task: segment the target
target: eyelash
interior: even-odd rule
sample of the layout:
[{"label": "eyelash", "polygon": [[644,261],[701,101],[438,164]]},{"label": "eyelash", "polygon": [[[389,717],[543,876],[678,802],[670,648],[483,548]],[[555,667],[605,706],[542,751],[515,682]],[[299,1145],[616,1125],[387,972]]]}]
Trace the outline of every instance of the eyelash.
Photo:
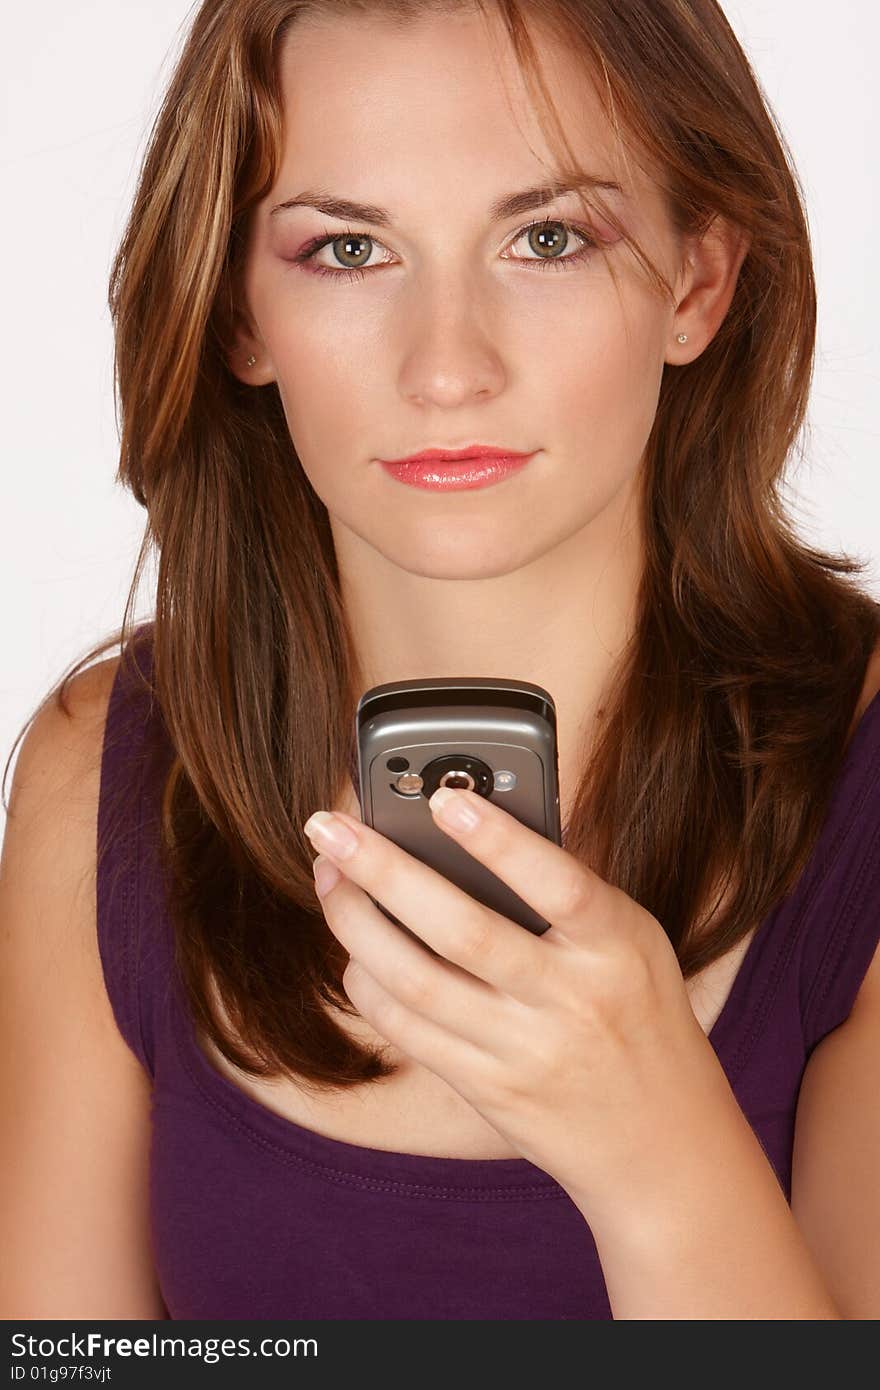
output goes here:
[{"label": "eyelash", "polygon": [[[515,258],[525,264],[543,269],[549,267],[565,270],[587,258],[597,246],[597,242],[583,229],[572,223],[556,219],[543,219],[531,223],[520,229],[513,239],[514,243],[535,228],[549,226],[560,226],[572,231],[586,243],[579,250],[562,258],[544,259]],[[346,229],[341,232],[332,232],[311,241],[292,259],[298,264],[312,260],[316,253],[326,245],[346,237],[369,240],[377,245],[384,245],[365,232],[357,232],[351,229]],[[382,267],[333,268],[316,264],[309,267],[309,273],[327,276],[334,279],[356,280]]]}]

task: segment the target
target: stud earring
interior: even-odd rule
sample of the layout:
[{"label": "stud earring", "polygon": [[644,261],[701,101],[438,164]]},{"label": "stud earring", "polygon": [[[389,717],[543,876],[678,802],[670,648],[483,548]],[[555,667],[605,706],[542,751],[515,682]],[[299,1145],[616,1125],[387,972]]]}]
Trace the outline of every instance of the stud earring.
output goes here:
[{"label": "stud earring", "polygon": [[256,362],[256,358],[254,355],[250,355],[247,359],[247,366],[252,367]]},{"label": "stud earring", "polygon": [[677,341],[681,344],[686,343],[688,339],[688,335],[684,333],[680,333],[677,337]]}]

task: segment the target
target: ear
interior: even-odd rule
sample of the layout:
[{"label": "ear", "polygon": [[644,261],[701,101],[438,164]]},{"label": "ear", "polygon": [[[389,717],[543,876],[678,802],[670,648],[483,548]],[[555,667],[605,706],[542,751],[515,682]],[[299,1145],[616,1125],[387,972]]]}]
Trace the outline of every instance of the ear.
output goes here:
[{"label": "ear", "polygon": [[[725,318],[733,298],[739,272],[749,248],[751,237],[747,231],[717,214],[699,237],[689,238],[679,291],[681,295],[672,321],[671,332],[672,341],[665,360],[676,365],[684,364],[697,358],[711,342]],[[678,343],[677,338],[682,332],[688,336],[685,344]]]},{"label": "ear", "polygon": [[[265,345],[257,332],[244,315],[237,311],[233,328],[229,334],[225,357],[230,370],[244,385],[259,386],[268,384],[276,380],[273,364]],[[249,358],[256,359],[249,365]]]}]

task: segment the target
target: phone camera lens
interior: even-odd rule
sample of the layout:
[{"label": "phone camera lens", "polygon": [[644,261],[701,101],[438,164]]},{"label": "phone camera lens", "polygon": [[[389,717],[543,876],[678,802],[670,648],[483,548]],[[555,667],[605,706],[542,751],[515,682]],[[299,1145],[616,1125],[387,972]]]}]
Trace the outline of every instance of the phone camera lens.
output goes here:
[{"label": "phone camera lens", "polygon": [[441,785],[445,787],[454,788],[462,788],[468,790],[473,789],[473,780],[469,773],[452,771],[445,773],[441,779]]},{"label": "phone camera lens", "polygon": [[493,770],[480,758],[471,754],[448,754],[428,762],[422,772],[423,794],[427,799],[441,786],[471,790],[480,795],[488,797],[494,788],[495,779]]}]

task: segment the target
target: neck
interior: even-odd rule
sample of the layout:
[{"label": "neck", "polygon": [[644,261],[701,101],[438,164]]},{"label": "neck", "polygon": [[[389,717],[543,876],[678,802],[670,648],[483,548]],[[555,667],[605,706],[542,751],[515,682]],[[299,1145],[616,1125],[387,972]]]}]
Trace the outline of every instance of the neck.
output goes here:
[{"label": "neck", "polygon": [[443,676],[504,677],[537,683],[549,691],[556,705],[562,823],[566,822],[608,689],[632,633],[643,562],[641,531],[630,485],[585,527],[538,556],[512,567],[509,553],[496,539],[495,548],[507,563],[492,564],[491,553],[481,549],[479,556],[458,563],[422,553],[418,570],[390,560],[339,521],[331,518],[343,599],[358,663],[359,693],[378,683]]}]

